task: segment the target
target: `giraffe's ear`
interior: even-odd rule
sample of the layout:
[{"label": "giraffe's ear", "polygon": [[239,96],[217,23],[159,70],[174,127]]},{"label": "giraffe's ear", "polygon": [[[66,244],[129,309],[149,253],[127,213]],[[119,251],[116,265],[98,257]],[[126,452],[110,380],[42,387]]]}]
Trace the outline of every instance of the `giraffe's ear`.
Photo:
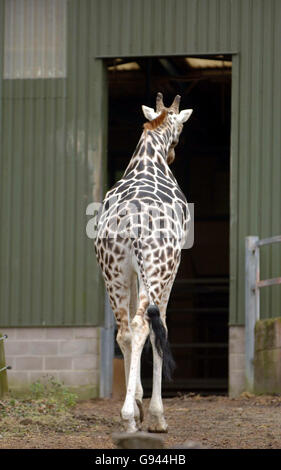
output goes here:
[{"label": "giraffe's ear", "polygon": [[187,110],[183,110],[179,113],[178,118],[178,119],[182,124],[187,121],[190,117],[193,111],[193,109],[185,109]]},{"label": "giraffe's ear", "polygon": [[142,105],[142,110],[145,117],[150,121],[154,120],[157,116],[158,118],[158,113],[155,112],[153,108],[148,107],[144,105]]}]

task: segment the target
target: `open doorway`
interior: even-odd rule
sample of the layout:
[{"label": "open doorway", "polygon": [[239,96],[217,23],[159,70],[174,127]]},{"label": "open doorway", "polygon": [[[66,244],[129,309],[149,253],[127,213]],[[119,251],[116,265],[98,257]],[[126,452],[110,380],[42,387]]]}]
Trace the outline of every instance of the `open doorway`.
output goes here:
[{"label": "open doorway", "polygon": [[[171,396],[179,392],[222,393],[227,392],[228,372],[229,267],[230,170],[231,65],[231,57],[218,56],[214,57],[182,57],[113,59],[107,60],[109,92],[108,165],[108,182],[110,187],[121,177],[132,155],[140,136],[144,119],[141,109],[142,104],[155,107],[156,92],[162,91],[165,103],[168,107],[177,93],[181,95],[181,109],[193,108],[193,115],[184,128],[176,152],[176,158],[171,168],[188,201],[195,203],[194,246],[188,250],[183,250],[180,268],[171,295],[167,312],[167,321],[171,346],[177,366],[172,383],[163,383],[163,396]],[[152,372],[150,357],[143,354],[143,364],[142,377],[145,393],[150,393]]]}]

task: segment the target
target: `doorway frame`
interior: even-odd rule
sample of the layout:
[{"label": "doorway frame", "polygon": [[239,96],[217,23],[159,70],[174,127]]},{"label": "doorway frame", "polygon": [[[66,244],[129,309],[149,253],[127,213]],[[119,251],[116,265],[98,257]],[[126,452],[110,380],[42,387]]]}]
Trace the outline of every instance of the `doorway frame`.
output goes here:
[{"label": "doorway frame", "polygon": [[[231,328],[231,318],[235,318],[235,313],[237,309],[237,280],[238,258],[238,177],[239,151],[239,92],[240,70],[240,62],[238,53],[217,51],[219,52],[208,53],[164,54],[145,55],[141,56],[135,55],[118,55],[118,58],[132,58],[140,57],[144,58],[171,57],[210,57],[211,60],[214,55],[226,55],[231,56],[232,67],[231,78],[231,113],[230,136],[230,190],[229,199],[230,203],[229,232],[229,316],[228,327]],[[103,316],[104,320],[100,336],[100,397],[107,398],[111,396],[113,379],[113,368],[114,348],[108,348],[108,341],[113,338],[114,332],[114,321],[112,312],[106,297],[105,296]],[[99,75],[99,85],[102,91],[102,95],[107,99],[108,93],[107,72],[105,62],[106,59],[116,58],[117,56],[105,55],[107,56],[97,56],[94,61],[99,64],[99,68],[103,68],[103,73]],[[108,107],[103,115],[99,119],[97,124],[101,135],[107,135],[108,127]],[[107,150],[107,146],[105,143],[101,149],[104,169],[106,167],[108,155]],[[100,177],[104,182],[103,191],[107,191],[107,187],[104,177],[101,173]],[[230,383],[231,369],[229,366],[228,373],[228,383]],[[230,355],[230,348],[228,348],[228,358]],[[97,109],[94,115],[98,115]]]}]

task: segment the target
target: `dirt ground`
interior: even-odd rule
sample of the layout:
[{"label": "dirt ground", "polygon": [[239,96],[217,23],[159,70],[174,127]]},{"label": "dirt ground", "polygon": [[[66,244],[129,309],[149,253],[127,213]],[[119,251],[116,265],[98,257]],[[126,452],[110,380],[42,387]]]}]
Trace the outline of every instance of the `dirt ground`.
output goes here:
[{"label": "dirt ground", "polygon": [[[188,440],[196,441],[206,448],[268,448],[272,449],[281,448],[281,396],[261,396],[257,397],[246,394],[234,399],[223,396],[202,396],[194,394],[190,394],[169,399],[164,399],[165,413],[169,428],[168,434],[162,434],[166,447],[178,446]],[[52,421],[48,419],[48,410],[44,410],[40,419],[17,416],[10,422],[0,417],[0,448],[45,448],[67,449],[74,448],[108,449],[114,447],[111,437],[112,433],[120,430],[120,410],[123,402],[110,399],[98,399],[79,403],[68,412],[63,414]],[[144,399],[145,412],[148,407],[149,399]],[[144,419],[143,430],[146,430],[146,423]]]}]

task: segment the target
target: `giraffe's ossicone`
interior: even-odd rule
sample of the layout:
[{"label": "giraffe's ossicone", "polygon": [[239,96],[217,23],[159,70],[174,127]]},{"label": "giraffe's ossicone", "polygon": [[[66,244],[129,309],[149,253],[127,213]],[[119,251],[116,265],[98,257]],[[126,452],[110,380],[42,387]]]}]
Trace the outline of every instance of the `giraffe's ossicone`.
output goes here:
[{"label": "giraffe's ossicone", "polygon": [[190,117],[192,110],[179,111],[180,98],[178,94],[169,108],[164,107],[162,94],[158,93],[156,101],[156,111],[143,105],[143,112],[148,121],[145,126],[135,151],[123,176],[106,195],[99,216],[95,246],[97,258],[101,268],[118,328],[117,340],[124,357],[127,393],[121,414],[127,432],[135,432],[140,425],[140,421],[143,414],[141,405],[143,393],[140,374],[140,362],[142,349],[149,334],[153,350],[153,383],[152,396],[149,408],[150,420],[149,430],[155,432],[167,432],[167,426],[164,418],[161,394],[162,366],[165,376],[169,378],[174,365],[169,346],[166,322],[166,308],[173,283],[179,266],[181,253],[188,233],[190,218],[187,201],[169,167],[175,157],[174,148],[177,144],[184,123]]}]

